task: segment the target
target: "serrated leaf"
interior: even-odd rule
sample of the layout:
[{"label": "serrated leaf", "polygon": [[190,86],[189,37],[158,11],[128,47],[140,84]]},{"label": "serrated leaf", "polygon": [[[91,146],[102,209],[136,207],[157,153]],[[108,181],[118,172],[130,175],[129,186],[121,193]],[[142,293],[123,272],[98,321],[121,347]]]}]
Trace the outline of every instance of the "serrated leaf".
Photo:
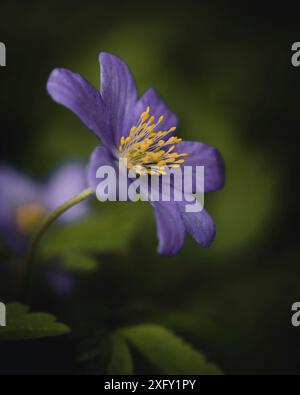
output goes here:
[{"label": "serrated leaf", "polygon": [[170,330],[158,325],[152,324],[142,324],[121,329],[119,333],[123,336],[145,357],[165,374],[180,374],[211,375],[222,374],[216,365],[208,362],[203,354],[196,350],[182,339],[171,332]]},{"label": "serrated leaf", "polygon": [[18,303],[11,303],[6,305],[7,327],[0,327],[0,341],[7,340],[19,340],[43,338],[63,335],[69,333],[70,329],[64,324],[57,322],[55,316],[45,313],[29,313],[29,307]]},{"label": "serrated leaf", "polygon": [[112,339],[112,345],[111,358],[109,364],[107,373],[111,375],[129,375],[133,374],[133,366],[131,353],[126,341],[121,336],[116,334]]}]

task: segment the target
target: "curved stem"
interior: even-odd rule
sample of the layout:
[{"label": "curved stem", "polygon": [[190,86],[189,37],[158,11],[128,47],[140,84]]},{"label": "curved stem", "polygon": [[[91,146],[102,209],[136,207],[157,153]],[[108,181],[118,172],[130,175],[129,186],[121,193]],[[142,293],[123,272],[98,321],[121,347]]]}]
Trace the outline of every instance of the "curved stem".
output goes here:
[{"label": "curved stem", "polygon": [[24,268],[25,274],[23,289],[23,296],[26,297],[26,288],[28,284],[28,281],[31,276],[32,266],[33,261],[36,250],[40,241],[47,230],[51,225],[57,219],[64,213],[71,208],[89,197],[93,194],[93,190],[89,188],[82,192],[66,202],[62,205],[56,209],[46,217],[44,221],[36,233],[34,237],[25,260],[25,264]]}]

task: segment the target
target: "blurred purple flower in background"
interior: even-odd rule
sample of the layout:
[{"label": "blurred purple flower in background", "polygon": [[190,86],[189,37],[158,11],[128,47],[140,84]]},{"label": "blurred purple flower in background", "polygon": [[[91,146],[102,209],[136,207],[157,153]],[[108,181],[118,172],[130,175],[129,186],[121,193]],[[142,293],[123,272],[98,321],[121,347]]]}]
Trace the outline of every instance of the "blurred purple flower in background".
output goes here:
[{"label": "blurred purple flower in background", "polygon": [[59,297],[62,298],[71,296],[76,289],[78,282],[78,274],[70,270],[69,270],[58,264],[52,264],[45,272],[44,277],[45,285],[50,288],[51,291],[54,291],[54,294]]},{"label": "blurred purple flower in background", "polygon": [[[182,165],[197,166],[204,166],[204,173],[205,177],[204,186],[205,192],[214,191],[221,188],[224,183],[224,162],[219,152],[214,148],[200,142],[183,142],[173,135],[177,125],[177,118],[170,110],[159,96],[155,89],[151,88],[139,99],[136,84],[128,67],[121,59],[108,53],[100,53],[101,77],[101,91],[97,90],[92,86],[81,76],[65,69],[55,69],[48,80],[47,89],[52,98],[75,113],[89,129],[93,131],[102,142],[103,146],[97,147],[92,154],[89,166],[89,185],[95,192],[99,181],[96,177],[97,169],[104,165],[113,166],[118,172],[118,162],[120,158],[127,158],[129,168],[133,167],[138,170],[141,165],[147,169],[147,174],[153,174],[148,167],[153,166],[177,167]],[[151,202],[155,214],[157,223],[159,239],[159,252],[163,254],[176,254],[182,246],[187,232],[191,234],[196,241],[204,247],[208,247],[214,239],[215,233],[215,224],[210,215],[204,210],[197,213],[187,213],[185,209],[186,202],[168,201]],[[200,192],[193,189],[193,193]],[[155,128],[159,125],[159,131]]]},{"label": "blurred purple flower in background", "polygon": [[[43,185],[35,182],[26,176],[19,173],[7,165],[0,165],[0,234],[8,246],[17,253],[21,254],[25,252],[30,238],[35,228],[43,219],[48,214],[69,199],[73,197],[80,192],[86,187],[86,172],[84,167],[80,163],[70,162],[65,164],[54,172],[48,181]],[[83,215],[87,212],[87,207],[86,203],[81,203],[61,216],[61,222],[69,222],[75,220]]]}]

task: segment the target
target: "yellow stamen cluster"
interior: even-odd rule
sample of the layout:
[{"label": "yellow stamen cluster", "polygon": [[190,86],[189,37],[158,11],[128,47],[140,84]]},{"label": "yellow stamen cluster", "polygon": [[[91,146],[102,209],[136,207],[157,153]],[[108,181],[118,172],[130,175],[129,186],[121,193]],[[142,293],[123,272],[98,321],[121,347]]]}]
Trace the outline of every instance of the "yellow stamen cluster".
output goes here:
[{"label": "yellow stamen cluster", "polygon": [[46,210],[38,203],[31,203],[19,207],[17,211],[17,215],[16,220],[18,229],[24,234],[28,234],[32,232],[39,223],[44,217],[46,214]]},{"label": "yellow stamen cluster", "polygon": [[166,138],[167,135],[175,131],[177,127],[173,127],[166,131],[157,131],[157,127],[164,120],[163,116],[159,117],[158,121],[155,123],[155,117],[150,115],[150,106],[141,114],[140,119],[137,125],[132,127],[128,137],[122,136],[120,143],[119,150],[120,158],[127,159],[127,167],[130,169],[134,169],[137,174],[144,175],[150,174],[159,176],[165,174],[166,174],[166,168],[171,168],[178,167],[185,162],[182,158],[189,155],[185,153],[179,154],[175,152],[176,144],[183,140],[174,136]]}]

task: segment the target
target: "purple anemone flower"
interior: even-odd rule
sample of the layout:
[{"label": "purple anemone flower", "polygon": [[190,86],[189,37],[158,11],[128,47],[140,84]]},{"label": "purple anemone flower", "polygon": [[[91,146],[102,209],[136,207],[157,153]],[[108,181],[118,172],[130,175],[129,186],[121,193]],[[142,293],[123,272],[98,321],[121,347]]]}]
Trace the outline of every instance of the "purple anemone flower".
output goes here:
[{"label": "purple anemone flower", "polygon": [[[184,142],[173,135],[178,123],[176,115],[169,109],[154,88],[150,88],[143,96],[139,98],[135,81],[127,65],[120,58],[108,53],[101,53],[99,58],[101,71],[101,90],[96,89],[92,86],[81,76],[65,69],[56,69],[52,72],[48,81],[47,88],[50,95],[55,101],[65,106],[76,114],[81,120],[102,142],[102,146],[97,147],[92,154],[89,165],[89,186],[96,192],[99,181],[96,177],[97,168],[106,165],[114,167],[117,172],[119,159],[125,157],[128,162],[128,168],[134,167],[138,173],[140,168],[146,169],[146,174],[140,171],[139,176],[145,176],[156,173],[159,178],[163,173],[155,168],[187,166],[204,166],[204,192],[219,190],[224,185],[224,163],[220,154],[215,148],[199,142]],[[197,242],[204,247],[208,247],[214,239],[215,233],[215,225],[213,219],[204,209],[200,212],[190,213],[185,210],[186,201],[179,202],[174,200],[168,202],[162,201],[150,201],[155,213],[159,239],[159,252],[168,255],[176,254],[183,245],[186,233],[190,233]],[[193,181],[193,194],[199,193]],[[152,169],[148,168],[151,163]]]},{"label": "purple anemone flower", "polygon": [[[7,245],[17,253],[22,253],[26,250],[30,236],[35,228],[45,216],[69,199],[82,191],[86,186],[86,169],[79,163],[71,162],[65,164],[54,172],[47,183],[43,185],[36,183],[24,175],[19,173],[7,165],[0,165],[0,233]],[[81,204],[71,209],[61,217],[61,222],[67,222],[75,220],[87,212],[87,207],[85,203]]]}]

